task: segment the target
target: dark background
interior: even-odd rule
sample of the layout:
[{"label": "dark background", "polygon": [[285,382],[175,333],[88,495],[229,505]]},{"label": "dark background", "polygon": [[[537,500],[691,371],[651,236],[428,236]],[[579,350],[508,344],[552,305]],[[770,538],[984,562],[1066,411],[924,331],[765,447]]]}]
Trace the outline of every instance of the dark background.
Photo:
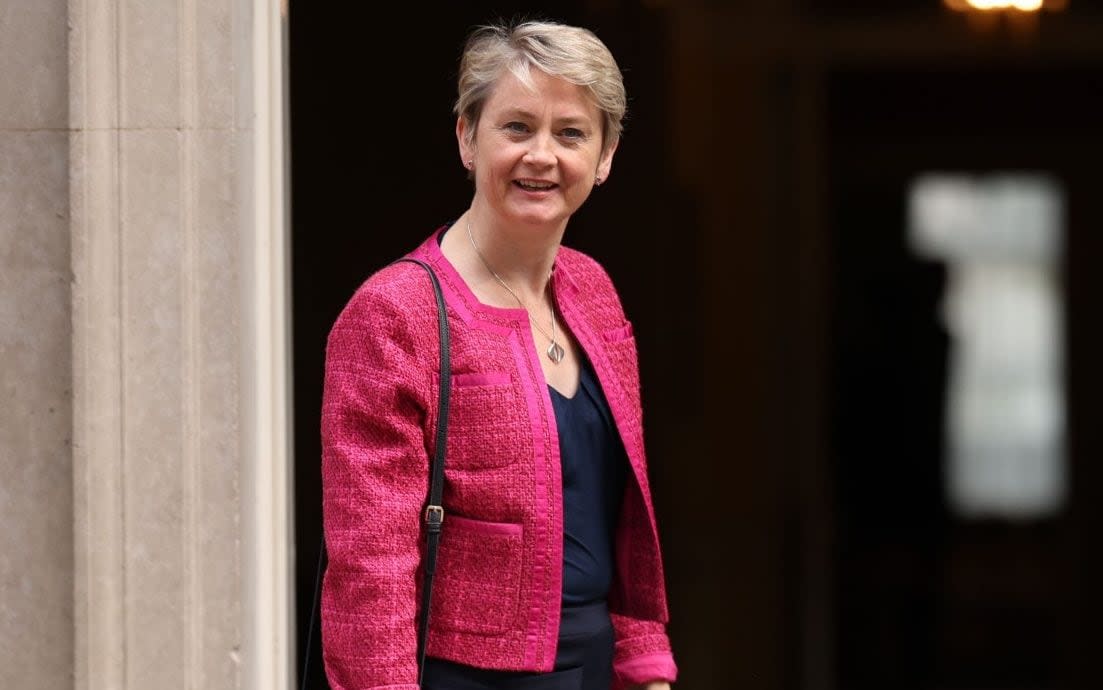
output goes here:
[{"label": "dark background", "polygon": [[[467,208],[472,191],[456,151],[451,110],[459,51],[469,28],[491,19],[524,14],[588,26],[607,43],[623,69],[630,100],[626,130],[609,179],[572,220],[565,242],[598,258],[613,276],[638,335],[653,487],[663,535],[680,688],[832,689],[836,688],[1041,689],[1098,687],[1094,639],[1103,614],[1099,550],[1101,437],[1093,403],[1101,382],[1099,309],[1102,207],[1096,170],[1103,151],[1103,14],[1083,1],[1038,17],[968,17],[944,9],[937,0],[782,0],[767,2],[602,1],[538,4],[477,2],[393,5],[290,3],[290,64],[295,401],[297,599],[300,645],[308,622],[320,530],[318,423],[325,336],[337,313],[362,280]],[[946,267],[916,257],[905,248],[906,190],[917,174],[931,170],[976,173],[1009,170],[1047,171],[1063,183],[1068,208],[1064,281],[1070,497],[1054,518],[1023,523],[958,519],[944,505],[941,434],[949,340],[937,318]],[[325,687],[316,650],[310,687]]]}]

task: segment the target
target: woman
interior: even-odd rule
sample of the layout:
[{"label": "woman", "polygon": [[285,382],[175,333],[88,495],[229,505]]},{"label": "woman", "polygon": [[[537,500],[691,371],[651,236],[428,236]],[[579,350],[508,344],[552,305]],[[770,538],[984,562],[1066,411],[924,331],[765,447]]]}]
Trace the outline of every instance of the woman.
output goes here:
[{"label": "woman", "polygon": [[[410,255],[430,264],[442,282],[451,333],[452,392],[444,503],[446,514],[434,587],[424,689],[552,688],[560,690],[667,689],[677,674],[665,629],[667,610],[659,545],[645,467],[636,353],[632,332],[608,276],[592,259],[560,245],[569,218],[608,176],[620,135],[626,100],[620,71],[606,47],[589,31],[556,23],[482,27],[470,36],[461,61],[456,131],[461,161],[474,181],[472,205],[453,223],[438,230]],[[421,541],[420,523],[435,432],[439,357],[435,299],[427,275],[414,264],[399,262],[375,274],[358,290],[337,320],[329,337],[323,410],[325,529],[329,556],[322,601],[324,659],[334,690],[416,690],[416,621]]]}]

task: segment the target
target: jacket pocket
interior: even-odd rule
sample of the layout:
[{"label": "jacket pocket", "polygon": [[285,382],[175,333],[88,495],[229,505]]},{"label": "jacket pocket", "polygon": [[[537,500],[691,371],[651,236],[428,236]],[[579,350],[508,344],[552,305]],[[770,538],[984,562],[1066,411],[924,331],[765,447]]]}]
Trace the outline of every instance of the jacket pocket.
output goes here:
[{"label": "jacket pocket", "polygon": [[605,330],[602,335],[606,342],[615,342],[633,338],[634,331],[631,322],[626,321],[624,325],[616,328]]},{"label": "jacket pocket", "polygon": [[[623,326],[607,330],[602,332],[606,352],[610,363],[616,374],[630,405],[633,417],[640,418],[640,385],[637,349],[631,323],[627,321]],[[606,391],[607,396],[614,392]]]},{"label": "jacket pocket", "polygon": [[521,524],[481,521],[454,515],[447,515],[443,526],[432,600],[430,627],[484,635],[499,635],[514,626],[517,614],[520,585],[523,533]]},{"label": "jacket pocket", "polygon": [[530,429],[526,405],[508,371],[464,373],[453,375],[447,448],[446,468],[467,470],[501,468],[512,464],[520,457],[532,456],[532,435],[517,432]]}]

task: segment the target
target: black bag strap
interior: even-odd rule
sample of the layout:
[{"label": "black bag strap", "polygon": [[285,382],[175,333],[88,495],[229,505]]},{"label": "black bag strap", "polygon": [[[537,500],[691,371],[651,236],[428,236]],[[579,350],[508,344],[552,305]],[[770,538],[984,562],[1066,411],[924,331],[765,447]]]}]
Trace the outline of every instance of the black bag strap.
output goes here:
[{"label": "black bag strap", "polygon": [[[430,469],[430,487],[424,513],[426,527],[427,545],[418,628],[417,650],[418,684],[423,680],[428,634],[433,582],[444,514],[442,503],[448,422],[449,420],[451,387],[450,342],[445,301],[438,277],[428,263],[411,257],[404,257],[394,263],[406,261],[420,265],[428,274],[433,285],[437,306],[440,348],[440,379],[438,405],[438,421],[434,454]],[[318,604],[325,551],[325,542],[323,534],[319,551],[311,616],[304,654],[301,689],[305,690],[308,677],[308,669],[313,633],[318,613]]]},{"label": "black bag strap", "polygon": [[434,457],[430,469],[430,489],[424,514],[427,537],[427,544],[422,591],[417,650],[418,670],[418,683],[421,684],[423,678],[428,635],[433,582],[444,514],[442,502],[451,388],[450,341],[445,301],[439,280],[429,263],[408,257],[400,260],[416,263],[426,270],[432,282],[437,303],[438,315],[440,361],[440,376],[438,410],[438,421]]}]

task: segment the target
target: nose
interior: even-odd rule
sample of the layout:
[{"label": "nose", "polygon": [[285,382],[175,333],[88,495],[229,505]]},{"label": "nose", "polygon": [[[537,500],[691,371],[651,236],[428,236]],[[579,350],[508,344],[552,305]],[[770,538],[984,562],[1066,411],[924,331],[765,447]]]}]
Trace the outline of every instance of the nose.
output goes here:
[{"label": "nose", "polygon": [[530,146],[524,157],[524,162],[536,166],[549,166],[555,163],[555,156],[552,148],[553,144],[551,137],[545,134],[541,134],[533,137],[530,141]]}]

